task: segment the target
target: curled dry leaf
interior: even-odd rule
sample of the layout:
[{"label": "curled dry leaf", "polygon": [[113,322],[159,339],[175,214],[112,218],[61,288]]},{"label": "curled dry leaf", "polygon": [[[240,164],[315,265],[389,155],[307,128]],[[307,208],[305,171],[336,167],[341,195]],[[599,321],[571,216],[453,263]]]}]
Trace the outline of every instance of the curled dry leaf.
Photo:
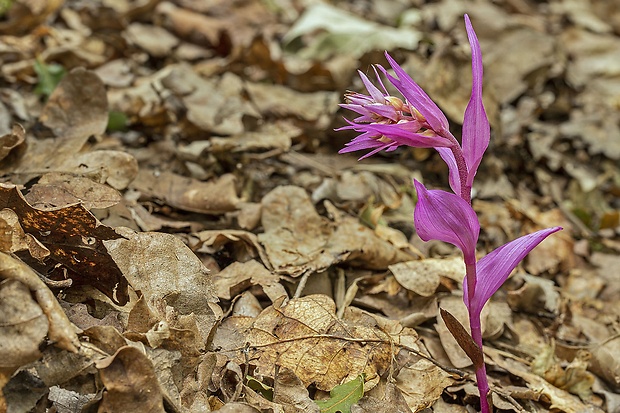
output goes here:
[{"label": "curled dry leaf", "polygon": [[68,319],[53,294],[32,269],[22,262],[4,253],[0,252],[0,277],[4,280],[15,280],[26,286],[34,296],[40,308],[47,318],[49,325],[48,337],[59,347],[69,351],[76,352],[80,345],[75,328]]},{"label": "curled dry leaf", "polygon": [[394,275],[399,284],[411,291],[423,297],[430,297],[435,293],[441,282],[441,277],[445,277],[462,282],[465,272],[465,267],[460,257],[452,257],[454,258],[440,259],[429,258],[427,259],[394,264],[389,266],[390,270]]},{"label": "curled dry leaf", "polygon": [[208,271],[192,251],[179,239],[173,235],[161,233],[134,233],[128,230],[125,235],[128,239],[121,239],[106,241],[106,245],[111,255],[135,290],[140,290],[148,301],[161,301],[172,307],[181,315],[194,314],[201,334],[207,336],[221,315],[221,311],[216,304],[217,300]]},{"label": "curled dry leaf", "polygon": [[237,205],[240,201],[237,195],[235,185],[235,177],[230,174],[226,174],[212,181],[204,182],[168,172],[157,173],[153,171],[140,170],[136,179],[132,182],[131,187],[150,197],[159,199],[171,206],[184,210],[208,214],[218,214],[236,210]]},{"label": "curled dry leaf", "polygon": [[2,275],[3,280],[0,284],[0,334],[3,338],[0,342],[0,387],[4,385],[13,372],[20,367],[37,359],[41,356],[39,349],[48,332],[48,321],[39,304],[34,300],[28,287],[16,279],[6,278]]},{"label": "curled dry leaf", "polygon": [[99,411],[107,411],[111,412],[122,411],[146,411],[156,413],[165,413],[163,402],[163,396],[152,361],[136,347],[126,346],[120,349],[113,355],[96,363],[102,383],[105,387],[102,400],[99,406]]},{"label": "curled dry leaf", "polygon": [[[82,145],[91,135],[99,135],[105,132],[108,121],[108,107],[107,96],[103,82],[94,72],[77,67],[63,78],[50,97],[40,117],[40,121],[54,132],[55,136],[59,137],[66,141],[82,140]],[[73,148],[76,152],[80,149],[81,145],[77,148]]]},{"label": "curled dry leaf", "polygon": [[213,280],[217,293],[218,297],[228,300],[232,299],[242,291],[254,285],[260,285],[272,302],[283,296],[288,297],[287,293],[283,286],[279,283],[280,277],[266,269],[262,264],[255,260],[251,260],[246,262],[235,262],[213,276]]},{"label": "curled dry leaf", "polygon": [[303,188],[292,186],[283,186],[275,189],[265,196],[262,201],[263,210],[262,223],[265,232],[259,235],[259,240],[264,246],[270,261],[276,271],[294,276],[310,271],[318,272],[338,262],[348,262],[354,265],[374,269],[384,269],[391,264],[410,260],[412,256],[381,239],[370,229],[359,223],[357,219],[340,214],[333,206],[329,209],[334,215],[334,222],[322,217],[316,211],[309,197]]},{"label": "curled dry leaf", "polygon": [[293,370],[306,387],[314,382],[318,388],[327,392],[343,382],[354,380],[359,374],[365,373],[366,381],[373,381],[389,369],[392,359],[393,353],[402,340],[409,341],[411,336],[402,331],[398,334],[390,334],[376,325],[365,325],[359,322],[350,322],[336,318],[334,301],[324,295],[312,295],[296,299],[292,299],[284,306],[281,299],[266,309],[254,320],[241,317],[224,320],[214,339],[214,346],[221,346],[222,352],[240,363],[244,363],[248,356],[257,367],[256,373],[274,378],[276,365]]},{"label": "curled dry leaf", "polygon": [[5,135],[0,137],[0,161],[7,157],[8,154],[14,149],[24,143],[25,137],[25,131],[23,127],[19,124],[15,124],[11,132]]},{"label": "curled dry leaf", "polygon": [[[32,266],[48,273],[49,277],[59,276],[65,279],[67,275],[77,284],[92,285],[118,304],[123,305],[128,301],[127,282],[105,248],[103,241],[122,237],[111,228],[104,226],[88,211],[82,205],[72,205],[62,208],[50,210],[36,209],[30,206],[16,187],[0,184],[0,208],[10,208],[19,218],[19,222],[25,233],[29,234],[49,250],[50,254],[43,264],[31,259],[27,260]],[[68,270],[67,274],[55,265],[60,263]],[[48,272],[45,267],[54,268]]]},{"label": "curled dry leaf", "polygon": [[0,252],[10,253],[14,253],[27,250],[32,257],[39,261],[43,261],[51,252],[35,238],[29,234],[25,233],[19,223],[19,218],[13,210],[6,208],[0,211]]},{"label": "curled dry leaf", "polygon": [[273,268],[263,247],[260,243],[257,235],[247,231],[237,230],[207,230],[194,234],[200,241],[193,246],[193,251],[213,254],[222,251],[225,247],[237,261],[245,262],[255,258],[260,258],[267,269],[272,270]]},{"label": "curled dry leaf", "polygon": [[45,208],[64,207],[68,205],[80,203],[85,208],[89,210],[94,208],[99,209],[108,208],[115,205],[121,201],[122,197],[118,191],[106,185],[95,182],[93,180],[83,177],[77,177],[71,174],[51,173],[42,176],[37,183],[32,186],[25,198],[34,208]]},{"label": "curled dry leaf", "polygon": [[0,24],[0,34],[11,34],[27,32],[45,21],[46,18],[57,10],[64,4],[64,0],[30,0],[26,1],[19,1],[11,2],[7,15],[3,16],[3,20]]}]

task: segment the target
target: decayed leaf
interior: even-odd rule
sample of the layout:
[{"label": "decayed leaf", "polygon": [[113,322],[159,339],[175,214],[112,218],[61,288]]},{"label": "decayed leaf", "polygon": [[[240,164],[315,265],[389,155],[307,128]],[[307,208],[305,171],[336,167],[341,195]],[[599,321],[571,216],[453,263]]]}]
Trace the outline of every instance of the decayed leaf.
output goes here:
[{"label": "decayed leaf", "polygon": [[96,363],[102,382],[106,389],[98,411],[144,411],[164,413],[163,396],[152,362],[136,347],[126,346],[120,349],[113,355]]},{"label": "decayed leaf", "polygon": [[259,242],[257,235],[247,231],[237,230],[208,230],[193,234],[198,237],[199,241],[193,248],[196,252],[202,252],[210,254],[214,254],[221,251],[228,244],[234,258],[238,261],[244,262],[259,257],[267,269],[272,270],[270,262],[262,246]]},{"label": "decayed leaf", "polygon": [[104,85],[97,75],[90,71],[78,67],[65,76],[50,97],[40,117],[41,122],[53,131],[56,136],[66,140],[83,139],[82,143],[92,135],[98,135],[104,132],[108,121],[108,104]]},{"label": "decayed leaf", "polygon": [[259,240],[264,246],[270,261],[276,271],[296,276],[308,271],[318,272],[336,263],[345,261],[355,265],[375,269],[385,269],[388,265],[411,259],[411,255],[398,249],[380,238],[370,229],[362,225],[352,217],[340,215],[335,208],[330,207],[330,212],[338,214],[332,222],[320,216],[316,211],[307,193],[301,187],[283,186],[275,189],[264,197],[262,203],[263,209],[262,222],[265,232],[259,235]]},{"label": "decayed leaf", "polygon": [[315,401],[322,413],[349,413],[351,410],[351,406],[359,401],[362,397],[364,393],[364,376],[360,375],[355,379],[337,386],[330,391],[330,399]]},{"label": "decayed leaf", "polygon": [[225,319],[216,333],[213,344],[222,348],[222,352],[233,357],[241,363],[248,357],[244,352],[249,351],[249,357],[262,375],[274,377],[276,365],[292,369],[306,386],[315,383],[317,388],[328,391],[341,383],[355,379],[358,375],[364,373],[367,381],[373,381],[390,367],[391,355],[402,340],[415,343],[415,338],[410,337],[411,330],[402,330],[397,334],[390,334],[375,326],[367,326],[356,321],[338,320],[335,315],[335,303],[325,295],[312,295],[290,300],[286,305],[282,305],[282,299],[266,309],[254,320],[240,317]]},{"label": "decayed leaf", "polygon": [[3,338],[0,342],[0,386],[4,385],[13,372],[20,367],[37,359],[42,355],[38,349],[48,332],[48,321],[39,304],[32,298],[29,288],[16,279],[7,278],[3,275],[3,280],[0,284],[0,334]]},{"label": "decayed leaf", "polygon": [[235,210],[240,201],[237,195],[235,187],[235,177],[229,174],[223,175],[214,181],[204,182],[191,178],[185,177],[168,172],[159,173],[154,171],[140,170],[136,179],[132,182],[131,187],[139,191],[145,195],[159,199],[174,207],[184,210],[209,214],[218,214]]},{"label": "decayed leaf", "polygon": [[25,233],[19,223],[19,218],[13,210],[7,208],[0,211],[0,252],[13,253],[27,250],[32,257],[39,261],[43,261],[51,252],[32,236]]},{"label": "decayed leaf", "polygon": [[64,207],[71,204],[75,204],[79,203],[89,210],[95,208],[108,208],[120,202],[122,198],[118,191],[106,185],[101,184],[84,177],[76,177],[69,174],[55,173],[51,173],[42,176],[35,185],[32,186],[25,198],[34,208],[45,208]]},{"label": "decayed leaf", "polygon": [[254,285],[260,285],[272,302],[283,296],[288,297],[287,293],[283,286],[279,283],[279,276],[269,271],[261,264],[255,260],[251,260],[246,262],[235,262],[213,276],[213,281],[219,298],[230,300],[244,290]]},{"label": "decayed leaf", "polygon": [[126,230],[126,239],[110,240],[105,243],[111,255],[133,288],[142,292],[147,300],[155,302],[161,301],[172,307],[181,315],[194,315],[199,330],[204,337],[208,336],[214,325],[221,315],[221,311],[216,304],[217,300],[208,271],[192,251],[175,236],[162,233],[134,233]]},{"label": "decayed leaf", "polygon": [[411,410],[415,412],[420,411],[427,407],[431,406],[436,400],[440,398],[445,388],[453,384],[455,380],[452,375],[446,372],[427,360],[421,358],[416,361],[411,363],[401,370],[396,378],[395,386],[399,389]]},{"label": "decayed leaf", "polygon": [[12,132],[0,137],[0,162],[14,149],[19,146],[24,142],[25,138],[25,131],[23,127],[19,124],[15,124],[13,127]]},{"label": "decayed leaf", "polygon": [[[34,266],[62,264],[68,270],[67,275],[77,284],[85,284],[93,286],[101,291],[118,304],[124,305],[128,301],[127,282],[110,257],[103,244],[104,240],[121,238],[113,229],[100,224],[98,220],[81,205],[72,205],[62,208],[50,210],[33,209],[15,187],[0,184],[1,203],[0,207],[12,209],[19,218],[19,222],[25,233],[29,234],[46,247],[51,253],[44,264],[36,262],[29,262]],[[65,277],[64,272],[60,271],[60,276]],[[61,270],[55,267],[54,270]],[[49,272],[51,278],[53,274]]]},{"label": "decayed leaf", "polygon": [[369,395],[367,395],[360,400],[357,404],[351,407],[351,413],[411,413],[413,412],[409,407],[401,391],[394,383],[388,383],[383,390],[381,395],[376,395],[378,387],[372,390]]},{"label": "decayed leaf", "polygon": [[500,367],[507,370],[510,373],[524,380],[529,388],[534,391],[538,398],[546,398],[549,402],[552,408],[567,413],[603,413],[603,410],[591,404],[585,404],[576,396],[571,395],[566,391],[558,388],[551,384],[541,377],[528,371],[526,367],[517,362],[510,359],[506,359],[491,349],[491,356],[494,362]]},{"label": "decayed leaf", "polygon": [[531,368],[532,372],[544,378],[550,383],[561,389],[577,395],[584,401],[588,401],[592,395],[592,386],[594,382],[594,376],[586,370],[588,366],[588,361],[590,354],[584,351],[580,351],[572,362],[565,368],[560,365],[560,361],[555,355],[555,343],[548,346],[532,361]]},{"label": "decayed leaf", "polygon": [[48,337],[59,347],[76,353],[80,345],[74,326],[70,323],[54,295],[41,280],[33,270],[22,262],[4,253],[0,252],[0,277],[4,280],[15,280],[26,286],[33,294],[38,304],[47,318],[49,325]]},{"label": "decayed leaf", "polygon": [[440,284],[440,277],[442,276],[462,282],[465,272],[465,268],[462,259],[459,257],[444,259],[432,259],[432,258],[416,261],[412,261],[390,265],[389,268],[394,275],[399,284],[421,296],[428,297],[433,295]]},{"label": "decayed leaf", "polygon": [[323,30],[324,34],[318,35],[311,46],[301,52],[303,57],[323,60],[334,55],[346,54],[347,56],[358,57],[369,51],[379,49],[394,49],[398,48],[415,49],[420,38],[420,33],[410,28],[395,28],[387,26],[383,26],[371,21],[365,20],[342,10],[333,5],[324,3],[318,3],[307,7],[304,13],[284,37],[284,43],[290,43],[301,36]]}]

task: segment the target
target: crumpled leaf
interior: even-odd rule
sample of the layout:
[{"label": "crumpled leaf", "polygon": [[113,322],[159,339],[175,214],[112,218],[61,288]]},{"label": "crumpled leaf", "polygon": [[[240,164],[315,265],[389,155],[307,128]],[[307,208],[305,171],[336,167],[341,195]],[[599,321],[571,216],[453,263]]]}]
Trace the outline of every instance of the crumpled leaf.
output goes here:
[{"label": "crumpled leaf", "polygon": [[[13,210],[19,218],[19,222],[25,233],[30,234],[51,252],[43,264],[33,260],[28,260],[31,265],[48,273],[48,278],[52,278],[56,275],[62,279],[70,277],[74,283],[92,285],[118,304],[123,305],[128,302],[127,281],[109,255],[102,241],[121,238],[112,228],[104,226],[84,207],[76,204],[52,210],[42,210],[31,207],[15,186],[0,184],[0,208],[8,208]],[[68,270],[66,274],[55,264],[61,264]],[[45,267],[53,269],[49,273]]]},{"label": "crumpled leaf", "polygon": [[235,177],[230,174],[225,174],[212,181],[204,182],[168,172],[149,171],[142,169],[138,174],[137,178],[132,182],[131,187],[141,192],[145,195],[159,199],[171,206],[184,210],[209,214],[218,214],[236,210],[237,205],[240,201],[237,195],[235,185]]},{"label": "crumpled leaf", "polygon": [[20,146],[24,142],[25,138],[25,131],[23,127],[19,124],[15,124],[13,127],[11,132],[5,135],[0,137],[0,161],[7,157],[8,154],[14,149]]},{"label": "crumpled leaf", "polygon": [[67,318],[54,295],[32,269],[22,262],[4,253],[0,252],[0,277],[5,280],[10,279],[16,280],[28,287],[45,315],[49,324],[48,336],[59,347],[72,352],[76,352],[80,346],[80,343],[74,327]]},{"label": "crumpled leaf", "polygon": [[135,290],[140,290],[147,300],[155,302],[161,301],[172,307],[181,315],[194,314],[200,332],[207,336],[221,315],[221,311],[216,304],[217,300],[208,271],[192,251],[178,238],[171,234],[159,233],[137,233],[127,230],[124,235],[127,239],[106,240],[105,244],[112,257]]},{"label": "crumpled leaf", "polygon": [[48,332],[48,321],[41,308],[31,295],[29,288],[16,279],[9,279],[8,281],[0,283],[0,334],[3,338],[0,342],[0,377],[0,386],[3,386],[12,373],[20,367],[37,359],[41,356],[39,349]]},{"label": "crumpled leaf", "polygon": [[306,387],[314,382],[319,389],[328,391],[345,381],[353,380],[360,374],[364,373],[367,381],[373,381],[390,367],[392,353],[402,341],[414,347],[416,336],[413,330],[400,328],[399,332],[389,333],[375,325],[366,325],[358,320],[336,319],[334,302],[325,295],[312,295],[292,300],[285,304],[280,300],[267,308],[254,320],[246,317],[229,317],[223,321],[214,338],[214,346],[222,348],[221,352],[243,363],[249,349],[249,356],[257,367],[255,374],[274,377],[276,365],[293,369]]},{"label": "crumpled leaf", "polygon": [[333,5],[325,3],[316,3],[307,7],[302,15],[284,37],[283,42],[291,47],[291,42],[304,35],[322,30],[323,34],[317,35],[309,47],[299,53],[305,58],[325,60],[329,57],[340,53],[358,57],[369,51],[402,48],[411,50],[415,49],[421,37],[420,33],[410,28],[395,28],[378,24],[355,16]]},{"label": "crumpled leaf", "polygon": [[276,272],[297,276],[308,271],[318,272],[338,262],[348,262],[353,265],[376,269],[385,269],[389,265],[398,262],[410,260],[412,256],[381,239],[370,229],[364,226],[352,217],[341,215],[336,208],[327,205],[335,220],[330,221],[317,213],[307,193],[301,187],[283,186],[275,189],[265,196],[262,201],[263,210],[262,223],[265,232],[258,236]]},{"label": "crumpled leaf", "polygon": [[358,402],[362,397],[364,393],[364,376],[360,375],[355,379],[337,386],[330,391],[330,398],[326,400],[317,400],[316,403],[319,406],[321,413],[350,413],[352,405]]},{"label": "crumpled leaf", "polygon": [[99,407],[101,411],[147,411],[157,413],[165,413],[163,402],[163,395],[152,362],[137,348],[130,346],[125,346],[120,349],[112,356],[96,362],[96,366],[99,370],[99,375],[106,390],[103,394],[103,398]]}]

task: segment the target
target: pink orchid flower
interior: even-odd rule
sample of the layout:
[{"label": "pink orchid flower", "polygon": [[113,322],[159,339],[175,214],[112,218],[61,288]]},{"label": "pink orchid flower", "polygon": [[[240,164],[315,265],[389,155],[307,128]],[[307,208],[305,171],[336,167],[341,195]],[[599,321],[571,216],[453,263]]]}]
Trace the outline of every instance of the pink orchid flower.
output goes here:
[{"label": "pink orchid flower", "polygon": [[347,93],[347,103],[341,106],[362,115],[339,130],[353,130],[360,133],[340,153],[368,149],[373,150],[359,159],[370,156],[382,150],[391,151],[402,145],[416,147],[434,147],[448,166],[450,186],[454,193],[438,190],[427,190],[419,181],[414,181],[418,196],[414,214],[415,229],[423,241],[438,240],[455,245],[462,251],[466,272],[463,284],[464,302],[468,310],[472,338],[481,356],[473,358],[482,413],[490,413],[489,400],[490,391],[482,352],[481,311],[489,299],[503,284],[518,264],[529,252],[550,235],[562,229],[558,227],[547,228],[519,238],[496,249],[481,259],[476,259],[476,249],[481,225],[471,205],[471,190],[475,176],[490,139],[490,127],[482,99],[482,85],[483,71],[481,49],[469,18],[465,15],[465,25],[472,53],[472,85],[470,99],[464,114],[461,143],[451,134],[446,116],[430,98],[386,52],[386,58],[397,77],[392,76],[382,66],[376,66],[388,80],[403,96],[404,100],[389,95],[375,68],[375,73],[382,90],[376,87],[364,74],[359,73],[370,95]]}]

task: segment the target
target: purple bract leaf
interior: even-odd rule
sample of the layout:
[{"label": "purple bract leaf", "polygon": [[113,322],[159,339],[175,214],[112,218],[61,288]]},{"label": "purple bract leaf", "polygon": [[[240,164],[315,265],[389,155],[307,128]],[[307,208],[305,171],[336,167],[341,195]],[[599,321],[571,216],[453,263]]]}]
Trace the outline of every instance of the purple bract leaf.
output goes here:
[{"label": "purple bract leaf", "polygon": [[470,21],[469,17],[465,14],[465,23],[472,54],[472,88],[470,100],[465,111],[462,134],[462,148],[468,170],[467,186],[471,186],[478,167],[485,151],[488,146],[490,138],[490,129],[489,122],[484,107],[482,97],[483,69],[481,51],[479,43]]},{"label": "purple bract leaf", "polygon": [[470,304],[468,297],[468,289],[466,281],[463,284],[465,305],[470,309],[470,313],[474,313],[479,314],[483,307],[490,298],[504,283],[512,271],[525,256],[548,236],[562,229],[561,227],[552,227],[523,236],[499,247],[478,261],[476,275],[477,281],[473,299]]},{"label": "purple bract leaf", "polygon": [[462,250],[466,265],[475,264],[475,251],[480,229],[479,222],[475,213],[470,204],[457,195],[442,190],[428,190],[419,182],[415,179],[414,184],[417,190],[418,198],[414,213],[414,224],[417,232],[422,240],[427,241],[433,239],[453,244]]}]

